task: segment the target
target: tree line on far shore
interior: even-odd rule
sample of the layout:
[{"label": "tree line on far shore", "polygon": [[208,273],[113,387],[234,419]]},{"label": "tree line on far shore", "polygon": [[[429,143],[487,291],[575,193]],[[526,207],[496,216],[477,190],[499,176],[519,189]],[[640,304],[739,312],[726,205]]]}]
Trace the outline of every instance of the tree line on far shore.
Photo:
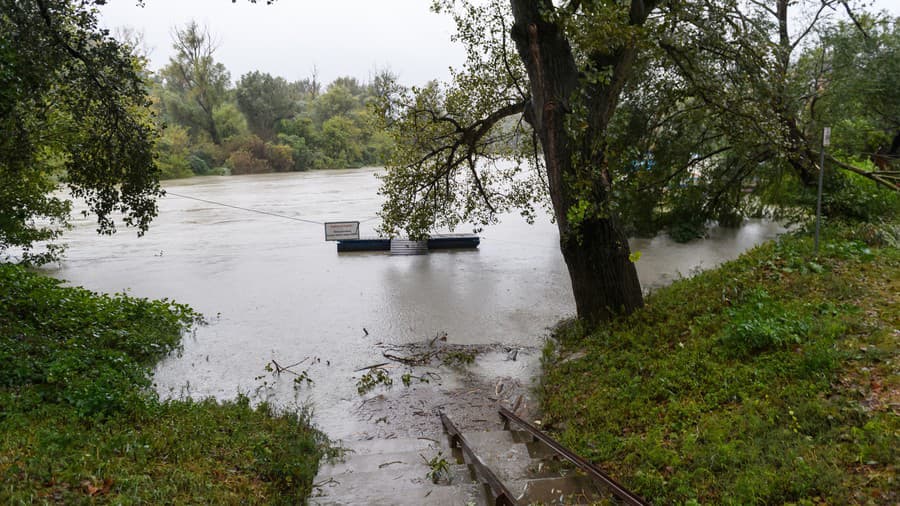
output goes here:
[{"label": "tree line on far shore", "polygon": [[[215,59],[217,41],[209,29],[192,22],[173,30],[174,55],[166,66],[149,76],[151,95],[160,133],[155,149],[162,178],[181,178],[196,175],[280,172],[335,168],[348,168],[383,164],[391,150],[391,142],[387,135],[375,126],[369,104],[377,94],[379,86],[394,77],[385,71],[364,82],[354,77],[340,77],[323,87],[316,75],[294,82],[259,71],[246,73],[233,83],[229,70]],[[134,46],[139,46],[139,39],[132,37]]]}]

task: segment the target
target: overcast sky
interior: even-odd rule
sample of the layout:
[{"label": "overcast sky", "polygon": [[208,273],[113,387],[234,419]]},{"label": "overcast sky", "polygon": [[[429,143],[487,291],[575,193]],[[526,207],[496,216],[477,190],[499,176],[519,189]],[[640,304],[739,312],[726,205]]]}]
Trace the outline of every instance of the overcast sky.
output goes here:
[{"label": "overcast sky", "polygon": [[[151,68],[155,70],[166,64],[171,54],[171,31],[173,26],[182,26],[192,19],[209,27],[220,42],[216,58],[227,66],[235,82],[246,72],[257,70],[293,80],[309,77],[316,67],[320,82],[329,83],[336,77],[349,75],[365,80],[378,69],[389,68],[406,84],[422,84],[431,79],[446,79],[449,75],[448,66],[460,66],[464,59],[464,49],[450,41],[454,26],[449,16],[430,13],[431,0],[280,0],[268,7],[263,0],[256,5],[244,0],[233,3],[229,0],[146,0],[146,7],[138,7],[135,0],[112,0],[100,11],[107,28],[129,27],[143,33],[151,54]],[[875,0],[875,8],[888,10],[894,15],[900,15],[900,0]]]},{"label": "overcast sky", "polygon": [[144,8],[137,7],[134,0],[113,0],[101,10],[104,23],[111,29],[126,26],[144,33],[146,43],[151,49],[151,68],[155,70],[165,65],[171,55],[171,31],[173,26],[182,26],[192,19],[208,26],[220,42],[216,58],[230,70],[233,80],[250,71],[257,70],[295,80],[310,76],[314,67],[318,69],[319,81],[327,83],[340,76],[350,75],[365,80],[374,70],[387,67],[399,75],[402,82],[409,84],[422,84],[433,78],[446,79],[449,75],[448,66],[461,64],[464,58],[462,47],[449,42],[454,26],[450,17],[429,12],[430,0],[280,0],[268,7],[263,0],[256,5],[244,0],[233,3],[229,0],[146,0]]}]

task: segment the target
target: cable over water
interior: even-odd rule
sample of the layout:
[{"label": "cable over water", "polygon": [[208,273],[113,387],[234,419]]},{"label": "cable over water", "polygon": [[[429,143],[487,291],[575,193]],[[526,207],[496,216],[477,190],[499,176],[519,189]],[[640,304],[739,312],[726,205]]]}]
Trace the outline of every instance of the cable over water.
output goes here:
[{"label": "cable over water", "polygon": [[[312,220],[266,211],[238,206],[187,195],[172,192],[167,190],[165,195],[170,195],[182,198],[239,210],[277,217],[305,223],[317,225],[324,225],[324,222]],[[363,223],[378,218],[377,216],[360,221]]]}]

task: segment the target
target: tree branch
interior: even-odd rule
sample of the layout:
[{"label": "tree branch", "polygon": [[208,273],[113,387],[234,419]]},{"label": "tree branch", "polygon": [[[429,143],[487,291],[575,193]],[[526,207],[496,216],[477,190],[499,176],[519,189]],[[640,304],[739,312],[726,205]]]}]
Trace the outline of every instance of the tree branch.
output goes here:
[{"label": "tree branch", "polygon": [[841,3],[844,7],[848,15],[862,34],[864,38],[869,39],[869,35],[861,24],[857,17],[853,13],[846,0],[842,0]]},{"label": "tree branch", "polygon": [[827,154],[827,159],[834,164],[843,169],[865,177],[873,181],[882,186],[894,191],[900,192],[900,178],[889,171],[885,172],[873,171],[867,171],[843,162]]}]

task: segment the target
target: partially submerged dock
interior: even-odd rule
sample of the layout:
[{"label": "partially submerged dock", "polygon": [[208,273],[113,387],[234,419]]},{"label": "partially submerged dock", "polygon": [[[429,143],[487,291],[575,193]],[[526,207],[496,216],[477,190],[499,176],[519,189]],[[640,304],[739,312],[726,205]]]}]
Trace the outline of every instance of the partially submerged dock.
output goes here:
[{"label": "partially submerged dock", "polygon": [[326,241],[337,241],[337,252],[375,251],[388,251],[396,255],[411,255],[424,254],[431,250],[464,249],[476,249],[479,245],[481,240],[478,236],[470,234],[435,234],[424,240],[412,240],[404,238],[393,238],[377,237],[361,238],[359,233],[360,221],[347,221],[343,222],[325,222],[325,235]]},{"label": "partially submerged dock", "polygon": [[366,251],[389,251],[393,254],[422,254],[430,250],[474,249],[479,246],[480,240],[479,236],[468,234],[436,234],[423,241],[413,241],[406,239],[376,237],[352,239],[342,239],[337,241],[337,252]]}]

